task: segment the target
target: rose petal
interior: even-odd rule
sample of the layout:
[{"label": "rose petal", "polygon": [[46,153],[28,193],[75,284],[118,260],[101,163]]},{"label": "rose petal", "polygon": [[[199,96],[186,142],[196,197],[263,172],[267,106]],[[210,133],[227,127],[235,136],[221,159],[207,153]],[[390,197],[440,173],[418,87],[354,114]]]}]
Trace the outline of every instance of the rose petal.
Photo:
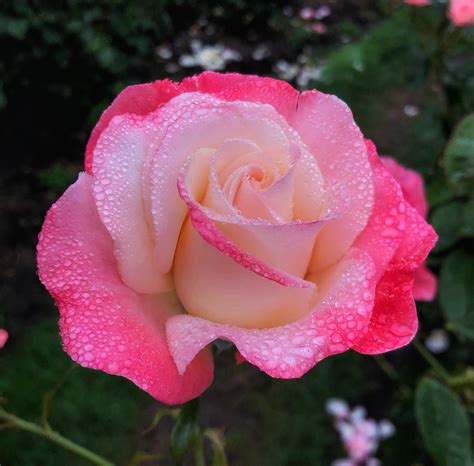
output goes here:
[{"label": "rose petal", "polygon": [[333,208],[345,198],[351,200],[351,206],[341,218],[327,225],[321,232],[317,241],[311,267],[312,271],[321,269],[338,261],[351,245],[357,236],[365,227],[373,207],[373,185],[371,170],[363,137],[347,105],[334,96],[312,91],[306,91],[301,94],[296,111],[290,121],[316,159],[325,182],[326,190],[330,192],[328,208]]},{"label": "rose petal", "polygon": [[[200,316],[210,320],[251,328],[258,328],[278,325],[283,322],[296,320],[311,309],[311,302],[315,294],[315,285],[282,272],[242,252],[226,239],[216,239],[212,231],[207,243],[191,225],[188,220],[182,230],[174,263],[174,276],[177,293],[184,307],[189,314]],[[210,245],[215,239],[219,248]]]},{"label": "rose petal", "polygon": [[374,187],[374,206],[366,227],[356,240],[354,246],[368,252],[373,259],[376,270],[376,281],[380,279],[385,272],[390,261],[401,243],[406,230],[405,214],[406,206],[399,185],[385,168],[377,154],[375,145],[370,141],[366,141],[369,158],[371,164]]},{"label": "rose petal", "polygon": [[164,273],[171,269],[178,236],[187,211],[176,191],[176,180],[183,164],[200,148],[218,148],[226,139],[239,138],[250,140],[269,154],[281,153],[283,158],[282,146],[288,145],[286,132],[289,128],[287,124],[275,111],[272,107],[242,102],[224,102],[210,96],[201,94],[183,94],[167,104],[159,113],[164,125],[166,125],[166,133],[158,148],[150,170],[151,202],[157,245],[159,252],[156,257],[158,265]]},{"label": "rose petal", "polygon": [[413,297],[413,273],[394,270],[386,273],[377,285],[375,303],[372,315],[367,333],[354,345],[353,349],[364,354],[377,354],[403,347],[411,341],[417,332],[418,322],[415,303]]},{"label": "rose petal", "polygon": [[[251,270],[259,275],[285,286],[300,288],[314,288],[313,284],[302,279],[307,269],[307,265],[316,236],[321,228],[330,218],[308,223],[291,223],[278,225],[255,221],[245,221],[237,217],[225,217],[214,213],[199,205],[192,197],[186,186],[187,177],[182,173],[178,178],[178,191],[180,196],[187,205],[192,225],[204,240],[243,267]],[[285,254],[280,253],[285,250]]]},{"label": "rose petal", "polygon": [[99,214],[114,242],[114,253],[117,260],[121,275],[125,283],[139,293],[151,294],[171,290],[173,286],[170,275],[162,273],[157,266],[154,256],[155,250],[154,231],[150,226],[145,209],[144,192],[142,185],[142,173],[146,156],[150,146],[157,137],[155,125],[141,117],[128,114],[114,117],[98,139],[93,153],[94,195]]},{"label": "rose petal", "polygon": [[167,347],[164,331],[164,319],[173,311],[173,306],[136,293],[124,285],[116,267],[112,242],[97,213],[92,194],[92,178],[87,175],[81,175],[78,181],[72,185],[49,211],[39,238],[38,251],[38,264],[40,279],[55,299],[60,311],[60,326],[65,350],[82,366],[101,370],[126,377],[156,398],[168,404],[182,403],[197,396],[212,382],[212,358],[209,351],[201,353],[182,376],[178,374]]},{"label": "rose petal", "polygon": [[180,372],[184,371],[189,363],[201,349],[217,338],[224,338],[234,342],[238,350],[245,359],[273,377],[286,378],[300,377],[322,359],[332,354],[337,354],[350,348],[359,335],[365,333],[373,304],[375,283],[374,279],[375,271],[370,257],[361,251],[353,250],[338,264],[331,268],[320,282],[321,300],[311,313],[298,321],[284,326],[266,329],[248,329],[215,323],[189,315],[177,315],[168,320],[166,328],[170,350]]},{"label": "rose petal", "polygon": [[295,110],[298,100],[299,92],[285,81],[252,75],[244,75],[236,73],[225,73],[205,72],[197,76],[187,79],[182,84],[187,87],[189,91],[193,90],[212,94],[227,101],[236,101],[238,100],[265,104],[269,104],[275,108],[279,113],[285,117],[289,117]]},{"label": "rose petal", "polygon": [[436,295],[437,287],[437,278],[426,266],[422,266],[415,271],[413,290],[413,296],[415,300],[420,301],[432,301]]},{"label": "rose petal", "polygon": [[390,263],[390,269],[395,270],[414,271],[420,267],[426,259],[428,254],[437,242],[438,236],[432,227],[420,216],[418,212],[405,201],[405,233],[399,246]]},{"label": "rose petal", "polygon": [[427,213],[427,203],[425,197],[424,181],[420,174],[412,170],[406,168],[397,163],[394,159],[385,156],[380,158],[386,168],[397,181],[401,187],[404,198],[411,206],[415,208],[422,217],[426,219]]},{"label": "rose petal", "polygon": [[179,85],[168,80],[162,80],[151,83],[129,86],[124,89],[114,100],[110,106],[103,112],[98,122],[92,132],[86,148],[85,165],[86,172],[91,174],[93,170],[93,154],[97,142],[101,134],[115,116],[125,114],[145,115],[154,111],[161,105],[182,92]]}]

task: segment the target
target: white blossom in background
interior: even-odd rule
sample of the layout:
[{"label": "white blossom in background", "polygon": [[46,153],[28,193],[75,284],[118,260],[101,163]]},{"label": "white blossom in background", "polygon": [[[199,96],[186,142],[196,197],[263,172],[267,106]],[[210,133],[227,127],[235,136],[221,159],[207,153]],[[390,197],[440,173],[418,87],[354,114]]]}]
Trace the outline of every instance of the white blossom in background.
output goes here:
[{"label": "white blossom in background", "polygon": [[301,56],[298,60],[302,63],[291,63],[285,60],[280,60],[275,64],[274,69],[277,74],[281,79],[289,81],[295,79],[299,87],[306,87],[310,81],[321,79],[322,69],[320,66],[312,66],[305,64],[306,60],[300,60]]},{"label": "white blossom in background", "polygon": [[408,104],[404,106],[403,110],[406,116],[407,115],[409,117],[414,117],[418,115],[419,113],[419,108],[414,105],[410,105]]},{"label": "white blossom in background", "polygon": [[156,53],[161,59],[166,60],[170,59],[173,55],[172,51],[170,47],[166,45],[159,45],[155,50]]},{"label": "white blossom in background", "polygon": [[300,71],[300,66],[297,64],[289,62],[285,60],[278,60],[275,65],[274,68],[276,72],[281,79],[289,81],[293,79],[297,76]]},{"label": "white blossom in background", "polygon": [[348,417],[350,413],[349,406],[344,400],[332,398],[327,400],[326,405],[326,411],[332,416],[338,419],[343,419]]},{"label": "white blossom in background", "polygon": [[304,7],[300,10],[299,15],[301,19],[308,21],[313,19],[320,20],[330,16],[331,10],[328,5],[323,5],[317,8]]},{"label": "white blossom in background", "polygon": [[448,335],[446,331],[442,329],[436,329],[431,332],[425,340],[425,345],[428,350],[434,354],[438,354],[444,352],[448,349],[449,345],[449,339]]},{"label": "white blossom in background", "polygon": [[331,10],[329,6],[327,5],[322,5],[314,11],[314,15],[313,18],[319,20],[323,19],[331,15]]},{"label": "white blossom in background", "polygon": [[309,7],[305,7],[301,9],[299,13],[300,17],[304,20],[310,20],[314,18],[315,11],[313,8]]},{"label": "white blossom in background", "polygon": [[183,67],[200,67],[206,70],[211,70],[215,71],[225,69],[227,63],[233,61],[241,61],[241,54],[235,50],[220,44],[212,45],[203,45],[199,40],[193,40],[190,45],[191,45],[192,54],[184,54],[179,59],[179,64]]},{"label": "white blossom in background", "polygon": [[260,61],[270,56],[270,52],[269,48],[265,45],[264,44],[260,44],[253,50],[252,54],[252,58],[257,61]]},{"label": "white blossom in background", "polygon": [[395,428],[391,422],[387,420],[383,420],[379,422],[366,417],[367,413],[365,408],[361,406],[356,406],[352,411],[344,400],[336,399],[329,399],[326,404],[326,410],[334,419],[334,425],[339,433],[348,457],[336,460],[332,463],[332,466],[380,466],[380,461],[373,456],[377,450],[381,440],[393,436],[395,432]]}]

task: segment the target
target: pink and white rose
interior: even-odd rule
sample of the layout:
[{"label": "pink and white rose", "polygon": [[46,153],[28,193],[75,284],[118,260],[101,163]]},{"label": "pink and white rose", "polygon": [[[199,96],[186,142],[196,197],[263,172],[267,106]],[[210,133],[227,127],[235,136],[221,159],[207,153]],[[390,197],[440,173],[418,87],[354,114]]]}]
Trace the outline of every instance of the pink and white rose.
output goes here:
[{"label": "pink and white rose", "polygon": [[234,343],[241,357],[273,377],[290,378],[300,377],[323,358],[351,349],[368,354],[382,353],[408,344],[418,330],[413,291],[415,276],[436,241],[436,234],[417,210],[405,198],[398,182],[383,165],[372,142],[365,141],[347,106],[336,97],[316,91],[298,92],[284,81],[254,76],[206,72],[177,84],[166,80],[126,88],[105,111],[93,131],[86,150],[85,171],[49,211],[38,241],[39,276],[59,306],[61,333],[65,350],[81,365],[126,377],[158,399],[169,404],[184,402],[202,393],[213,380],[213,360],[209,344],[220,337]]}]

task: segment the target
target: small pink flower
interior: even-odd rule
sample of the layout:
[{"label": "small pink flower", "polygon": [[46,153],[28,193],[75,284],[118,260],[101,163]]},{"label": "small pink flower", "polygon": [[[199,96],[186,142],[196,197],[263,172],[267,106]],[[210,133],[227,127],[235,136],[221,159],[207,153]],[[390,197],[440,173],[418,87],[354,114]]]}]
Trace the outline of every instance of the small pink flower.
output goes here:
[{"label": "small pink flower", "polygon": [[4,329],[0,329],[0,349],[4,347],[7,341],[9,336],[7,331]]},{"label": "small pink flower", "polygon": [[212,383],[213,371],[212,341],[221,338],[234,343],[241,357],[275,378],[299,378],[324,358],[352,349],[367,354],[382,353],[408,344],[417,331],[417,318],[413,295],[413,278],[437,239],[436,233],[404,197],[399,184],[382,163],[373,144],[365,140],[347,105],[334,96],[314,90],[300,93],[284,81],[254,76],[206,72],[177,83],[166,80],[125,88],[103,113],[86,147],[85,172],[48,211],[38,242],[38,274],[59,307],[61,334],[65,350],[81,365],[126,377],[156,398],[168,404],[182,403],[199,395]]},{"label": "small pink flower", "polygon": [[315,10],[313,8],[309,7],[305,7],[301,9],[299,14],[301,18],[305,20],[309,20],[313,19],[315,14]]},{"label": "small pink flower", "polygon": [[425,6],[431,3],[431,0],[405,0],[405,3],[416,6]]},{"label": "small pink flower", "polygon": [[474,24],[474,0],[450,0],[449,17],[453,23],[458,26],[463,26],[470,25]]},{"label": "small pink flower", "polygon": [[[420,174],[413,170],[408,169],[400,165],[393,159],[389,157],[381,157],[384,165],[400,185],[404,198],[423,218],[427,218],[428,207],[427,204],[423,179]],[[413,295],[416,300],[423,301],[432,301],[436,295],[437,285],[437,281],[436,276],[425,266],[421,266],[415,273],[415,279],[413,287]]]},{"label": "small pink flower", "polygon": [[[377,450],[381,440],[390,437],[395,433],[395,429],[392,423],[387,420],[383,420],[378,423],[375,420],[366,418],[366,409],[358,405],[351,412],[344,400],[330,399],[326,404],[326,409],[335,419],[335,426],[340,435],[342,441],[349,458],[337,460],[331,466],[340,466],[344,465],[357,466],[370,464],[374,465],[379,464],[377,459],[372,456]],[[344,406],[344,416],[340,415],[340,409],[334,409],[335,406]]]}]

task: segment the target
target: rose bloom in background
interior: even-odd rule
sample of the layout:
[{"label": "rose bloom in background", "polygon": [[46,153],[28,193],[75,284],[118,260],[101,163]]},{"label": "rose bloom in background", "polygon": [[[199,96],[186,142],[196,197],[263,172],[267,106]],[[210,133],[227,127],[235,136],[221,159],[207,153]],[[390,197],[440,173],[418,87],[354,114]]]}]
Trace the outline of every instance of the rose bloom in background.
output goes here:
[{"label": "rose bloom in background", "polygon": [[[451,21],[457,26],[466,26],[474,24],[474,0],[450,0],[449,5],[449,10],[448,15]],[[405,3],[412,5],[419,6],[425,6],[431,4],[431,0],[405,0]]]},{"label": "rose bloom in background", "polygon": [[451,20],[455,25],[461,26],[474,25],[474,0],[451,0],[449,10],[449,16]]},{"label": "rose bloom in background", "polygon": [[[421,268],[437,237],[411,197],[411,182],[404,186],[405,176],[391,175],[390,160],[382,163],[372,142],[365,140],[346,105],[336,97],[316,91],[298,92],[286,82],[262,77],[207,72],[178,84],[165,80],[126,88],[102,115],[91,136],[86,149],[85,171],[49,211],[38,241],[39,276],[59,306],[61,333],[65,350],[81,365],[125,376],[159,400],[171,404],[184,402],[201,394],[213,380],[213,359],[209,344],[220,338],[234,342],[240,357],[275,378],[299,378],[323,358],[352,349],[365,354],[382,353],[408,344],[418,330],[414,295]],[[414,182],[415,197],[422,195]]]},{"label": "rose bloom in background", "polygon": [[405,3],[412,5],[419,6],[425,6],[430,4],[431,2],[431,0],[405,0]]},{"label": "rose bloom in background", "polygon": [[7,341],[9,336],[8,332],[4,329],[1,329],[0,327],[0,349],[4,347]]}]

